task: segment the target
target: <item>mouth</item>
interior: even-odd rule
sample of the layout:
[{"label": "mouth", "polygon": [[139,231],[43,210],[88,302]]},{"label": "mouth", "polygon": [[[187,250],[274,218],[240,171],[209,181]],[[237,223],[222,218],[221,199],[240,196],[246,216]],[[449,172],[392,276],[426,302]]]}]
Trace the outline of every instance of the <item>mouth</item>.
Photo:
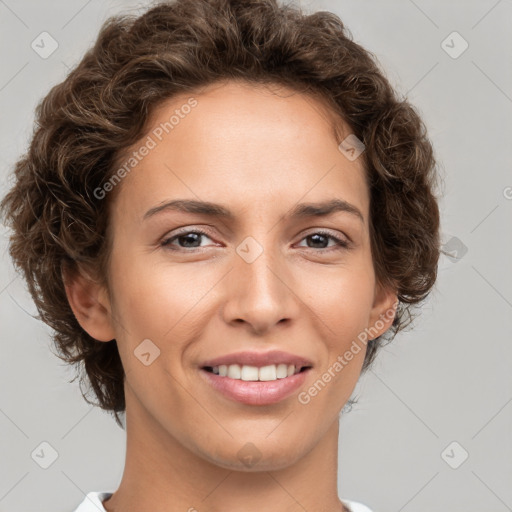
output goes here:
[{"label": "mouth", "polygon": [[212,374],[236,380],[240,380],[248,382],[264,382],[275,381],[287,378],[306,371],[311,368],[311,365],[277,364],[268,365],[259,367],[250,365],[230,364],[232,365],[204,366],[201,369]]},{"label": "mouth", "polygon": [[312,368],[311,366],[280,365],[270,365],[259,367],[232,364],[234,365],[205,366],[200,368],[200,374],[208,386],[223,397],[242,404],[254,406],[270,405],[281,402],[295,394],[304,384]]}]

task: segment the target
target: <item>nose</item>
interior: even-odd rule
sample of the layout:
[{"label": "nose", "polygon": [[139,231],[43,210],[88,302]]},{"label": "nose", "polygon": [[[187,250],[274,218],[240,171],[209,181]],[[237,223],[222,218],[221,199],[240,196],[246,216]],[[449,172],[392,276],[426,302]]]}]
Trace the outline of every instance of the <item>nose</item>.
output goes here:
[{"label": "nose", "polygon": [[297,318],[299,311],[299,300],[293,289],[291,273],[286,268],[286,262],[280,260],[269,250],[265,250],[251,263],[236,255],[233,269],[229,274],[225,291],[226,295],[223,310],[224,321],[233,326],[238,326],[248,329],[254,334],[263,335],[279,324],[289,324]]}]

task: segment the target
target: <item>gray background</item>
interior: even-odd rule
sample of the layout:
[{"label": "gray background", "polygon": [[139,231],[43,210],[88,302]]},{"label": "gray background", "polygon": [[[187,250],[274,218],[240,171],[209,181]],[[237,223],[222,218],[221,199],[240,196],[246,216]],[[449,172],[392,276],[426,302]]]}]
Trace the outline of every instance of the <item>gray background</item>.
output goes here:
[{"label": "gray background", "polygon": [[[392,0],[302,1],[306,9],[337,12],[358,42],[376,54],[392,83],[417,106],[428,127],[445,181],[444,196],[441,202],[443,235],[448,249],[459,255],[458,261],[442,256],[438,283],[411,331],[401,334],[380,353],[373,369],[361,378],[355,390],[360,402],[340,420],[339,497],[362,501],[377,512],[425,512],[434,510],[504,512],[512,509],[512,243],[511,239],[512,199],[511,147],[512,143],[512,4],[510,0],[460,1]],[[118,488],[124,463],[125,435],[109,415],[83,401],[72,371],[50,352],[50,328],[28,316],[37,313],[20,277],[16,277],[7,253],[7,229],[0,227],[0,512],[72,511],[88,492]],[[0,109],[0,195],[8,189],[8,174],[17,157],[25,150],[32,128],[34,107],[53,85],[61,81],[93,42],[101,24],[108,16],[124,11],[137,12],[148,3],[124,1],[74,0],[48,2],[0,0]],[[44,440],[55,449],[59,457],[47,470],[40,467],[30,455]],[[48,31],[60,46],[44,60],[30,46],[42,31]],[[444,51],[449,44],[452,54],[462,48],[460,39],[444,39],[455,30],[470,44],[467,50],[455,59]]]}]

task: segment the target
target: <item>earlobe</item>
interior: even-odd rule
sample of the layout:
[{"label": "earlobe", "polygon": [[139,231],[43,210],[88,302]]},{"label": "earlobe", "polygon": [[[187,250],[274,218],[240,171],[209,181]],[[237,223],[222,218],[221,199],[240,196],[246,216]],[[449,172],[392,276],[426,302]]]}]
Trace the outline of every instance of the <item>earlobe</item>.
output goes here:
[{"label": "earlobe", "polygon": [[391,326],[396,315],[398,304],[398,298],[395,290],[379,286],[376,291],[374,302],[370,317],[370,322],[368,329],[372,334],[372,339],[374,339],[386,332]]},{"label": "earlobe", "polygon": [[62,271],[63,280],[68,301],[73,312],[77,320],[81,326],[90,336],[99,341],[110,341],[115,338],[111,315],[111,309],[107,294],[103,286],[95,281],[82,269],[72,272],[67,269]]}]

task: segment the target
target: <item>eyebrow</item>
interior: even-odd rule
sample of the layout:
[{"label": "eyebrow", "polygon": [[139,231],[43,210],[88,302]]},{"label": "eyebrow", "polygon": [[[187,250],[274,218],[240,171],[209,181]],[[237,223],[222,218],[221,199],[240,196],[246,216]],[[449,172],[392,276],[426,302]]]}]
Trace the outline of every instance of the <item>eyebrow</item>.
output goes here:
[{"label": "eyebrow", "polygon": [[[220,204],[203,201],[187,199],[175,199],[163,203],[148,210],[143,217],[143,221],[163,211],[176,211],[185,213],[200,214],[229,220],[233,220],[235,216],[229,209]],[[295,219],[317,217],[325,217],[333,214],[337,212],[343,212],[348,213],[358,218],[364,223],[364,218],[360,210],[355,206],[342,199],[333,199],[325,202],[309,203],[300,203],[293,207],[290,212],[285,215],[283,219]]]}]

